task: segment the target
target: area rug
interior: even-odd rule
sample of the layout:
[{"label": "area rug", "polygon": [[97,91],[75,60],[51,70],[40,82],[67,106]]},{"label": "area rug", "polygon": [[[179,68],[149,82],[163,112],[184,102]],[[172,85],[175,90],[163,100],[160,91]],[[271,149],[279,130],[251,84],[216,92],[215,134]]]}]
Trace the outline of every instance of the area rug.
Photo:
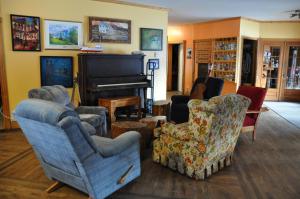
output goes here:
[{"label": "area rug", "polygon": [[300,103],[286,102],[264,102],[264,105],[271,109],[279,115],[281,116],[291,123],[300,128]]}]

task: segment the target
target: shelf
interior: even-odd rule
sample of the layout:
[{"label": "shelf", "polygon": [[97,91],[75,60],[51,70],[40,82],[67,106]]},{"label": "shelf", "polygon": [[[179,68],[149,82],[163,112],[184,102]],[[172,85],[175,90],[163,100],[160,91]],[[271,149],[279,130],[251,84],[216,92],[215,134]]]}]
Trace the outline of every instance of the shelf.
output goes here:
[{"label": "shelf", "polygon": [[217,53],[236,53],[236,50],[215,50],[212,52]]},{"label": "shelf", "polygon": [[237,61],[235,60],[214,60],[214,62],[219,63],[234,63]]},{"label": "shelf", "polygon": [[223,70],[213,69],[214,72],[218,72],[227,73],[235,73],[235,70]]}]

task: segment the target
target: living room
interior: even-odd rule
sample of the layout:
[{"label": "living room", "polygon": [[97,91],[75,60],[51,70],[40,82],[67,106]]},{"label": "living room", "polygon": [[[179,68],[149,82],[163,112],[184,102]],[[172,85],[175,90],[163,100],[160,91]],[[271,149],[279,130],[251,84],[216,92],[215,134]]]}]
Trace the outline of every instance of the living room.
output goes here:
[{"label": "living room", "polygon": [[202,198],[300,198],[300,155],[300,103],[300,4],[299,0],[278,1],[212,1],[123,0],[0,0],[0,98],[0,198]]}]

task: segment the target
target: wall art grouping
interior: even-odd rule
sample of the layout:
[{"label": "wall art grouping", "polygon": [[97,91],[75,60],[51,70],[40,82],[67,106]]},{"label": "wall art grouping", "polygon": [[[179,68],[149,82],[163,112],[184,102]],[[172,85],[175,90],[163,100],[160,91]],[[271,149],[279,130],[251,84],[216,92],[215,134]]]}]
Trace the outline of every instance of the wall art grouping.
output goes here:
[{"label": "wall art grouping", "polygon": [[[83,29],[82,22],[66,21],[44,19],[44,48],[47,49],[62,49],[60,50],[70,49],[74,50],[83,48]],[[89,17],[89,42],[98,43],[96,42],[121,43],[131,44],[131,20],[115,19],[99,17]],[[41,51],[40,22],[40,17],[17,15],[11,14],[12,49],[15,51]],[[163,29],[140,28],[140,50],[149,51],[161,51],[163,44]]]},{"label": "wall art grouping", "polygon": [[83,38],[82,23],[80,22],[65,21],[49,20],[44,20],[44,24],[45,28],[44,30],[45,34],[45,49],[80,49],[83,45]]},{"label": "wall art grouping", "polygon": [[12,49],[15,51],[41,51],[40,30],[40,18],[38,17],[29,16],[15,15],[10,15],[11,17],[11,23],[12,45]]}]

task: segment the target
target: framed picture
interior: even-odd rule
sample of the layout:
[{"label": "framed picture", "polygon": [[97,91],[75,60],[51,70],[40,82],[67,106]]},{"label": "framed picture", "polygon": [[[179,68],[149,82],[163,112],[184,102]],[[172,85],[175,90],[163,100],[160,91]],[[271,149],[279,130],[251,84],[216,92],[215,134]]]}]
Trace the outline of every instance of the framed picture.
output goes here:
[{"label": "framed picture", "polygon": [[157,29],[141,28],[140,31],[140,49],[146,51],[160,51],[162,50],[162,46],[163,30],[161,29]]},{"label": "framed picture", "polygon": [[187,48],[187,59],[191,59],[192,57],[192,48]]},{"label": "framed picture", "polygon": [[149,59],[148,62],[148,66],[149,70],[155,70],[159,69],[159,59]]},{"label": "framed picture", "polygon": [[40,64],[41,70],[40,68],[41,74],[41,86],[42,86],[63,85],[64,87],[69,88],[73,87],[73,57],[57,56],[41,56],[40,59]]},{"label": "framed picture", "polygon": [[81,22],[63,21],[49,20],[45,20],[44,22],[45,30],[44,29],[45,36],[44,34],[45,42],[45,49],[80,49],[83,45],[83,39],[82,24]]},{"label": "framed picture", "polygon": [[13,15],[10,15],[11,19],[11,25],[12,43],[12,47],[13,51],[41,51],[40,32],[40,18],[38,17],[29,16],[15,15],[11,14]]},{"label": "framed picture", "polygon": [[100,42],[121,43],[131,43],[131,21],[129,20],[117,19],[105,18],[93,17],[89,17],[89,41],[92,42]]}]

